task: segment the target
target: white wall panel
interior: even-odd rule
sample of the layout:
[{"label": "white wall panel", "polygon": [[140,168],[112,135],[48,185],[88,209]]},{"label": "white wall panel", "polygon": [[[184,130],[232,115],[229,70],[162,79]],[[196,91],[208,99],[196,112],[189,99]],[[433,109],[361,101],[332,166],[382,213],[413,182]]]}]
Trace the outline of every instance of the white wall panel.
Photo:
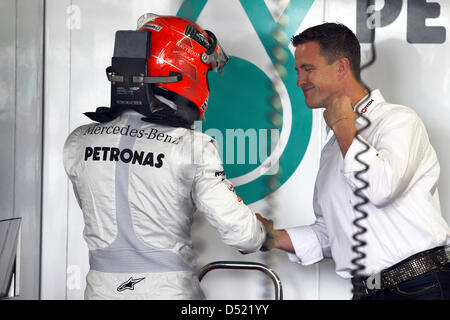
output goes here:
[{"label": "white wall panel", "polygon": [[0,145],[2,150],[0,154],[0,219],[15,218],[21,218],[20,253],[17,278],[20,296],[16,299],[39,299],[41,212],[42,121],[43,38],[43,0],[35,1],[31,3],[21,0],[5,0],[0,2]]},{"label": "white wall panel", "polygon": [[0,154],[0,161],[2,165],[0,173],[1,182],[0,186],[0,194],[1,198],[0,205],[0,214],[2,219],[13,218],[14,202],[14,164],[15,160],[14,153],[15,143],[14,139],[15,127],[15,114],[16,66],[16,6],[15,1],[10,1],[2,1],[0,4],[0,26],[1,30],[0,45],[1,49],[0,56],[0,65],[2,68],[0,75],[0,105],[0,142],[3,150]]},{"label": "white wall panel", "polygon": [[65,139],[69,133],[71,119],[70,114],[71,107],[69,86],[70,82],[70,30],[67,26],[67,21],[69,17],[66,12],[70,4],[70,0],[64,1],[46,1],[45,16],[45,90],[44,95],[45,107],[44,118],[45,128],[44,132],[43,197],[42,255],[41,294],[42,299],[66,299],[67,242],[68,224],[67,216],[68,212],[68,181],[62,164],[62,150]]}]

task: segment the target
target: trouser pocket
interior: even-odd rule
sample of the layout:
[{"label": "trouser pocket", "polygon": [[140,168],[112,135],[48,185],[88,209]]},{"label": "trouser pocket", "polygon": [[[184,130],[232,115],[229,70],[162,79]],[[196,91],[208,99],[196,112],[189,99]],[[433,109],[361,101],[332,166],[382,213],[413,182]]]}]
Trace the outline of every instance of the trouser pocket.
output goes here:
[{"label": "trouser pocket", "polygon": [[441,299],[441,292],[440,285],[438,279],[433,271],[431,271],[419,276],[401,283],[393,287],[392,290],[400,299]]}]

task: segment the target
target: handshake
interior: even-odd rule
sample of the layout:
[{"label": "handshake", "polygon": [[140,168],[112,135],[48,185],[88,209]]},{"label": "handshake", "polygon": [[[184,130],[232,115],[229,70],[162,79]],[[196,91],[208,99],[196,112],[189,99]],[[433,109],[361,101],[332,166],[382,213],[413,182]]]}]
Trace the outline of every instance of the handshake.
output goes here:
[{"label": "handshake", "polygon": [[265,240],[260,249],[260,251],[268,251],[274,248],[276,248],[276,242],[277,234],[278,230],[274,230],[273,225],[273,221],[271,220],[266,219],[263,217],[258,213],[256,213],[256,216],[258,220],[262,222],[266,231],[266,236]]},{"label": "handshake", "polygon": [[[267,251],[271,250],[275,248],[291,253],[295,253],[295,250],[293,246],[292,242],[288,233],[285,229],[274,229],[272,220],[264,218],[258,213],[256,213],[256,218],[261,221],[266,231],[266,237],[264,242],[259,250],[262,251]],[[242,254],[248,254],[246,253],[241,251]]]}]

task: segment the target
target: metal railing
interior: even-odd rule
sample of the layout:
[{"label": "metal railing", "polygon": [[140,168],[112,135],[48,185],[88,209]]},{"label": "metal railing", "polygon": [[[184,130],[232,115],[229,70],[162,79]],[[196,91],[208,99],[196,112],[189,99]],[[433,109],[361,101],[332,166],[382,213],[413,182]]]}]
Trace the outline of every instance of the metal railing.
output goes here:
[{"label": "metal railing", "polygon": [[238,261],[216,261],[210,263],[206,265],[200,270],[199,275],[199,281],[201,281],[206,274],[211,271],[217,269],[227,269],[250,270],[257,270],[262,272],[271,278],[275,288],[275,300],[282,300],[283,298],[282,287],[281,282],[278,276],[273,269],[263,264],[254,262]]}]

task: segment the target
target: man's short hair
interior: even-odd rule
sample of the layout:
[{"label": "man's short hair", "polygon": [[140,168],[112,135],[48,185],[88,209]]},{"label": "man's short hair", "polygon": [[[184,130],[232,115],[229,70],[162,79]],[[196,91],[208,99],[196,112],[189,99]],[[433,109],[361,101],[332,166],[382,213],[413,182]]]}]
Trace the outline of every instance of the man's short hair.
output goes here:
[{"label": "man's short hair", "polygon": [[344,57],[349,60],[352,73],[357,81],[360,81],[360,62],[361,60],[360,45],[358,40],[354,33],[347,27],[340,23],[326,23],[315,26],[309,28],[292,38],[292,44],[295,46],[308,42],[312,42],[316,41],[320,47],[320,52],[325,58],[329,64],[340,58]]}]

